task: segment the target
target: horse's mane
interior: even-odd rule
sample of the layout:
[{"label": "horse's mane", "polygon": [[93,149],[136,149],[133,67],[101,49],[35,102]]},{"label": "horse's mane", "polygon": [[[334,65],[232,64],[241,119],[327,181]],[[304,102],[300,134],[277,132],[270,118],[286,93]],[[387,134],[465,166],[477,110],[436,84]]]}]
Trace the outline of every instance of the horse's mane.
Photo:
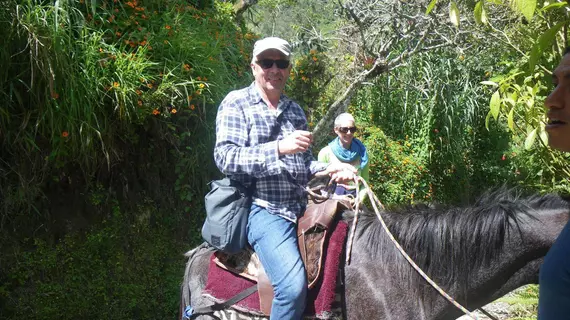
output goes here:
[{"label": "horse's mane", "polygon": [[[523,216],[534,220],[535,210],[568,207],[568,202],[555,195],[534,196],[523,198],[519,191],[502,188],[493,192],[486,193],[472,206],[446,209],[423,206],[406,207],[381,213],[393,235],[410,256],[424,271],[445,288],[455,285],[465,288],[470,275],[483,266],[489,265],[490,261],[500,253],[505,241],[505,236],[512,232],[520,232],[520,223]],[[377,263],[395,265],[402,280],[418,284],[419,276],[402,257],[386,234],[373,211],[363,211],[359,219],[356,237],[359,246],[365,246],[367,251]]]}]

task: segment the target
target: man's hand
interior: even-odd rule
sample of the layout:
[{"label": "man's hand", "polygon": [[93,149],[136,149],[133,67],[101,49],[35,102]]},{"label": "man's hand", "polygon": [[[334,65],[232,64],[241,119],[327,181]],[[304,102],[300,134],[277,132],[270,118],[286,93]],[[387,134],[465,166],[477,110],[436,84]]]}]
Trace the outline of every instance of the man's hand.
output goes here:
[{"label": "man's hand", "polygon": [[354,180],[357,169],[353,166],[347,163],[332,163],[323,171],[316,173],[315,176],[320,176],[329,175],[332,181],[343,183]]},{"label": "man's hand", "polygon": [[283,139],[278,141],[278,151],[279,155],[295,154],[297,153],[304,152],[308,149],[311,144],[313,140],[312,133],[308,131],[296,130],[291,134]]}]

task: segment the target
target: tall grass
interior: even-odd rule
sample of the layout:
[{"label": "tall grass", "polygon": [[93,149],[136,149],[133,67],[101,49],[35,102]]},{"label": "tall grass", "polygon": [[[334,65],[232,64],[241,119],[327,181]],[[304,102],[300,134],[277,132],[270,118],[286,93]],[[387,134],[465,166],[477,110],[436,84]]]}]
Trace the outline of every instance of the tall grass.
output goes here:
[{"label": "tall grass", "polygon": [[[493,67],[493,55],[480,57],[473,53],[466,57],[461,53],[451,49],[443,49],[436,52],[422,54],[411,58],[406,67],[394,70],[360,92],[350,107],[364,127],[376,127],[384,132],[388,140],[387,147],[382,147],[371,162],[377,167],[371,169],[371,179],[378,192],[397,202],[436,201],[446,203],[469,201],[482,191],[517,179],[510,157],[509,137],[504,127],[494,126],[488,131],[484,121],[487,112],[486,93],[478,84]],[[375,134],[363,137],[372,147],[382,140]],[[509,161],[501,160],[506,153]],[[396,143],[396,148],[389,146]]]},{"label": "tall grass", "polygon": [[109,168],[122,159],[122,151],[117,145],[138,139],[132,133],[133,126],[157,121],[166,125],[174,135],[165,134],[173,145],[179,145],[180,132],[193,130],[195,125],[208,126],[209,105],[219,102],[228,89],[246,83],[245,72],[253,36],[236,27],[230,17],[231,6],[220,5],[208,14],[182,1],[102,1],[57,1],[53,4],[42,1],[10,1],[0,9],[1,24],[6,33],[0,49],[0,96],[4,100],[0,113],[0,141],[3,151],[0,168],[1,194],[10,201],[3,202],[2,213],[30,211],[41,189],[27,186],[42,184],[59,168],[71,165],[79,169],[88,182],[100,168]]}]

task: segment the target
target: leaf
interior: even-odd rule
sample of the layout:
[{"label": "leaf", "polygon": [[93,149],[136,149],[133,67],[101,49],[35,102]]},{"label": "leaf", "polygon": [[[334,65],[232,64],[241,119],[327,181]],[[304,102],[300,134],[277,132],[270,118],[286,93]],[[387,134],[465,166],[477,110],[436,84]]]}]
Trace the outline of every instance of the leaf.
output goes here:
[{"label": "leaf", "polygon": [[59,25],[58,21],[59,13],[59,0],[56,0],[54,6],[55,25],[55,29],[57,32]]},{"label": "leaf", "polygon": [[545,132],[544,128],[541,128],[540,137],[540,138],[544,144],[544,145],[548,145],[548,135],[546,131]]},{"label": "leaf", "polygon": [[437,3],[437,0],[432,0],[429,4],[426,10],[426,15],[430,15],[429,14],[433,9]]},{"label": "leaf", "polygon": [[525,144],[524,146],[526,150],[530,150],[533,145],[536,139],[537,128],[535,128],[528,134],[525,140]]},{"label": "leaf", "polygon": [[474,9],[474,14],[475,20],[477,24],[486,24],[487,22],[487,20],[484,8],[483,0],[481,0],[477,2]]},{"label": "leaf", "polygon": [[490,112],[495,120],[499,119],[498,118],[499,113],[500,109],[500,104],[501,100],[499,91],[498,90],[494,92],[491,98],[490,105]]},{"label": "leaf", "polygon": [[487,85],[491,86],[498,87],[498,84],[496,82],[492,81],[481,81],[480,84]]},{"label": "leaf", "polygon": [[568,6],[568,3],[566,2],[556,2],[558,3],[553,3],[546,6],[539,10],[541,11],[545,11],[555,9],[562,7],[564,7]]},{"label": "leaf", "polygon": [[482,2],[481,9],[481,23],[483,24],[487,24],[488,22],[488,20],[485,8],[483,2],[484,1],[480,1]]},{"label": "leaf", "polygon": [[513,106],[510,111],[508,115],[507,120],[508,126],[511,131],[514,132],[514,112],[515,108]]},{"label": "leaf", "polygon": [[490,110],[487,114],[486,118],[485,119],[485,127],[489,132],[489,121],[491,117],[491,113]]},{"label": "leaf", "polygon": [[516,0],[514,1],[515,7],[515,9],[519,12],[523,14],[528,21],[531,21],[534,15],[535,10],[537,5],[537,0]]},{"label": "leaf", "polygon": [[449,14],[450,20],[457,28],[459,25],[459,11],[455,2],[456,1],[451,1],[450,3]]},{"label": "leaf", "polygon": [[564,21],[559,23],[542,34],[533,46],[529,59],[529,69],[532,74],[537,62],[540,58],[547,47],[552,45],[552,44],[555,39],[556,34],[560,29],[563,26],[568,23],[568,21]]}]

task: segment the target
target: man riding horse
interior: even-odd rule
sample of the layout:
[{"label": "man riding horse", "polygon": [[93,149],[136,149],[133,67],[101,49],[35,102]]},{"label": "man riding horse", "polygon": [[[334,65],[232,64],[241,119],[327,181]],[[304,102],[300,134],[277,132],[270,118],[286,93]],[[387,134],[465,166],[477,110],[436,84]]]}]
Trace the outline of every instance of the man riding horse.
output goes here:
[{"label": "man riding horse", "polygon": [[275,297],[272,303],[271,319],[301,319],[304,310],[307,290],[307,279],[297,242],[296,223],[307,202],[305,188],[311,175],[330,175],[333,180],[342,181],[353,179],[355,168],[343,163],[329,165],[315,161],[310,150],[312,138],[303,109],[282,93],[291,69],[291,48],[287,41],[273,36],[255,42],[251,66],[255,81],[248,87],[230,92],[220,104],[216,121],[216,142],[214,152],[215,162],[220,171],[253,190],[252,204],[247,226],[247,239],[257,254],[273,287]]}]

